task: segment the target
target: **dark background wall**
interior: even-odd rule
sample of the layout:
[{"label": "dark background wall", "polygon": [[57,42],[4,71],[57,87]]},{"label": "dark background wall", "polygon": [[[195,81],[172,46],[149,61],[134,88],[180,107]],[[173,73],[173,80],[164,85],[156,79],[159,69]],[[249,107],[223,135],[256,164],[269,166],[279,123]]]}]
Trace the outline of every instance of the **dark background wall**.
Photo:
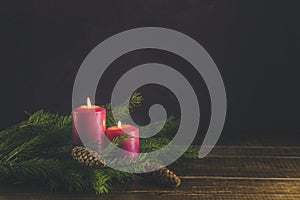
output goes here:
[{"label": "dark background wall", "polygon": [[[68,115],[71,111],[71,98],[73,81],[83,59],[100,42],[113,35],[128,29],[147,26],[155,26],[173,29],[184,33],[195,39],[207,50],[218,66],[226,87],[228,99],[228,112],[224,133],[243,134],[272,134],[277,133],[298,134],[300,117],[299,68],[299,31],[300,7],[298,1],[244,1],[190,0],[180,1],[168,0],[154,1],[150,0],[124,1],[55,1],[29,1],[2,1],[0,8],[0,38],[1,72],[0,77],[1,101],[0,130],[26,118],[24,111],[33,112],[39,108]],[[185,61],[170,53],[154,50],[143,50],[124,55],[113,63],[102,80],[105,87],[98,90],[96,102],[100,104],[109,101],[112,86],[121,74],[135,65],[150,62],[158,62],[167,64],[179,70],[188,78],[198,94],[204,118],[200,128],[206,130],[210,111],[209,97],[204,83],[201,78],[194,75],[192,67]],[[178,114],[177,101],[166,88],[146,86],[140,89],[146,100],[145,109],[152,103],[160,102],[167,106],[169,113]],[[136,116],[141,123],[147,123],[147,116],[141,108]]]}]

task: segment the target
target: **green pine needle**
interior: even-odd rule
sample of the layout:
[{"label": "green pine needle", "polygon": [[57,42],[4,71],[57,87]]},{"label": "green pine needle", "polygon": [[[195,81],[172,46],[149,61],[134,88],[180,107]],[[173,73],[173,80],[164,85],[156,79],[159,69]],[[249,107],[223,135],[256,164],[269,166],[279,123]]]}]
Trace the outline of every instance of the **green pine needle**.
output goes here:
[{"label": "green pine needle", "polygon": [[[113,181],[123,182],[134,174],[127,173],[109,168],[104,168],[95,170],[83,166],[74,161],[71,156],[72,144],[72,119],[71,115],[63,116],[56,114],[48,113],[42,110],[39,110],[31,115],[27,120],[20,123],[0,132],[0,181],[4,181],[13,183],[17,182],[26,183],[33,183],[49,185],[52,191],[62,188],[71,192],[74,191],[78,192],[90,189],[94,189],[97,194],[107,193],[111,187]],[[163,129],[156,137],[147,139],[141,139],[140,146],[142,152],[147,152],[156,150],[168,144],[172,138],[172,134],[177,129],[178,121],[173,117],[169,117]],[[141,104],[142,98],[140,94],[134,93],[129,101],[129,109],[132,111]],[[116,125],[112,115],[110,103],[103,106],[107,111],[107,126]],[[115,108],[119,118],[127,118],[126,111],[127,105],[123,104]],[[120,137],[115,139],[110,147],[105,149],[103,153],[108,154],[126,138]],[[183,157],[188,158],[195,158],[198,154],[197,148],[190,147]],[[111,160],[107,162],[121,162],[117,160]]]}]

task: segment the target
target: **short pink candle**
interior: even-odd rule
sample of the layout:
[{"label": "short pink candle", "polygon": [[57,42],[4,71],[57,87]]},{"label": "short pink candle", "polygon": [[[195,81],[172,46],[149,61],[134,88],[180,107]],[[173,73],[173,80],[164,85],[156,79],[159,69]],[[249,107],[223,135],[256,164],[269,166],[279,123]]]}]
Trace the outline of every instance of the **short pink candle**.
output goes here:
[{"label": "short pink candle", "polygon": [[[76,145],[81,145],[83,141],[86,144],[91,144],[102,145],[103,143],[103,137],[105,136],[106,124],[106,110],[103,108],[99,106],[93,105],[92,106],[89,98],[87,100],[87,105],[85,105],[75,108],[72,112],[72,130],[73,144]],[[80,132],[80,138],[79,136],[78,132],[79,134]]]},{"label": "short pink candle", "polygon": [[115,138],[124,134],[128,134],[128,138],[123,140],[120,146],[122,149],[127,151],[125,155],[128,156],[137,156],[139,152],[139,130],[137,127],[127,124],[123,124],[123,126],[119,120],[118,125],[119,126],[113,126],[108,128],[106,132],[106,136],[112,141]]}]

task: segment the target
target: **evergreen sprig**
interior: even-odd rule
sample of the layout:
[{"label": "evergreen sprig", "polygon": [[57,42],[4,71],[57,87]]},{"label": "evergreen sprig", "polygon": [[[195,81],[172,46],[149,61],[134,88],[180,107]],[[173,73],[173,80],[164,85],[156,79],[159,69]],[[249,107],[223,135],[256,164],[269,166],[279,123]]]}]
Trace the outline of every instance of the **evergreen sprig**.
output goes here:
[{"label": "evergreen sprig", "polygon": [[[65,116],[54,114],[39,110],[31,115],[27,120],[20,123],[0,132],[0,181],[4,181],[14,183],[35,183],[49,185],[52,191],[62,188],[71,191],[80,191],[90,189],[94,189],[97,194],[107,193],[113,181],[125,181],[134,174],[132,174],[120,171],[107,167],[99,169],[93,169],[80,165],[72,159],[71,152],[73,147],[72,142],[72,120],[71,115]],[[152,151],[160,148],[169,143],[172,138],[171,134],[177,126],[177,120],[173,117],[169,117],[163,129],[158,135],[158,137],[152,138],[142,139],[140,146],[142,152]],[[129,101],[129,108],[132,111],[141,104],[142,98],[140,94],[134,93]],[[107,111],[107,126],[116,125],[112,115],[110,103],[103,106]],[[115,108],[119,117],[123,118],[127,117],[125,110],[128,106],[123,104]],[[192,146],[184,155],[184,157],[193,158],[197,156],[197,152]],[[125,138],[117,138],[113,143],[117,145]],[[113,151],[114,145],[108,150]]]}]

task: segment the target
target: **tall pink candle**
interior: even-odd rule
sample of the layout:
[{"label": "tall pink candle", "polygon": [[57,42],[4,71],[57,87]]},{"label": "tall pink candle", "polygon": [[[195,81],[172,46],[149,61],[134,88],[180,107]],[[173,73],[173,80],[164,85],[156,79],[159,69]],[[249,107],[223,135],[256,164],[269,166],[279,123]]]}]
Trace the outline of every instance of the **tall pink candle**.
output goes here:
[{"label": "tall pink candle", "polygon": [[127,124],[125,124],[121,125],[121,122],[118,122],[118,126],[113,126],[108,128],[106,132],[106,136],[112,141],[115,138],[124,134],[128,134],[128,138],[123,140],[120,146],[122,149],[127,151],[125,154],[125,155],[130,156],[137,156],[139,152],[139,130],[137,127]]},{"label": "tall pink candle", "polygon": [[[72,112],[72,130],[73,144],[76,145],[81,145],[83,141],[86,144],[97,144],[102,145],[103,143],[103,138],[105,133],[106,127],[106,110],[103,108],[99,106],[93,105],[92,106],[89,98],[87,100],[87,105],[83,105],[74,109]],[[79,135],[80,132],[80,137]]]}]

